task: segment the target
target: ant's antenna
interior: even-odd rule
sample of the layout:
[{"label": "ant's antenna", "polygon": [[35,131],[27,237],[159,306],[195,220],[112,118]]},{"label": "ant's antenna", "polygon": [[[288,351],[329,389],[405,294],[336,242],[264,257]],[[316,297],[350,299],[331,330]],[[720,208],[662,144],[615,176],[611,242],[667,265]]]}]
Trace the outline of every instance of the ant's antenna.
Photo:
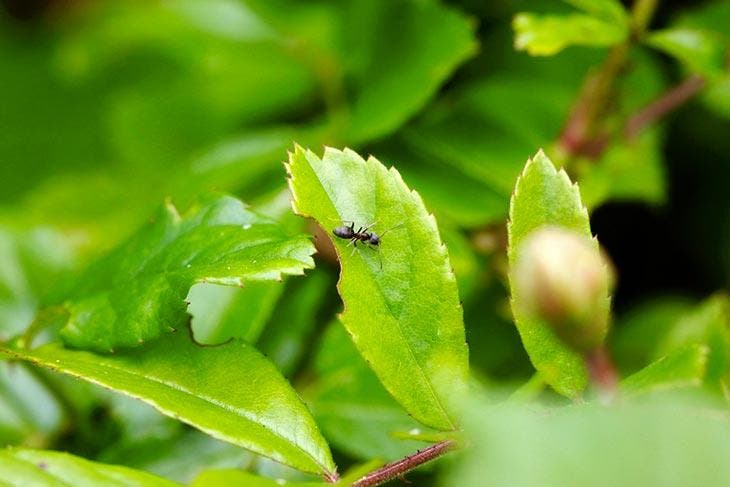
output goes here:
[{"label": "ant's antenna", "polygon": [[405,225],[405,222],[402,222],[389,228],[379,235],[380,237],[384,236],[387,233],[393,230],[399,229]]}]

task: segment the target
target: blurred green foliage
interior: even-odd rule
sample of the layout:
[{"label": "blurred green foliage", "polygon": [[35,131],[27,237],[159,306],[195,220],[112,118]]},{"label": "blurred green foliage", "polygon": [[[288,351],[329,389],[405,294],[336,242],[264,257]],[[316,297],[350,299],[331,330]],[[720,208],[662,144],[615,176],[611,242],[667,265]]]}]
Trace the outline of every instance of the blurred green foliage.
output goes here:
[{"label": "blurred green foliage", "polygon": [[[641,15],[613,0],[450,0],[191,0],[90,2],[0,2],[0,343],[12,340],[35,322],[52,325],[38,334],[41,341],[53,341],[59,328],[56,314],[37,314],[70,287],[94,285],[76,278],[94,274],[98,290],[115,280],[131,287],[125,266],[85,268],[143,227],[168,197],[181,212],[223,191],[242,199],[277,230],[308,247],[298,234],[315,233],[317,269],[302,277],[246,283],[243,288],[196,284],[187,295],[194,333],[201,342],[217,344],[235,336],[259,348],[302,395],[340,467],[378,458],[393,460],[420,447],[416,432],[428,434],[387,392],[334,319],[341,306],[335,286],[337,271],[324,234],[292,215],[282,163],[296,143],[320,154],[323,145],[352,148],[395,166],[436,217],[454,269],[463,307],[472,379],[488,391],[489,401],[476,400],[463,415],[478,441],[457,466],[437,464],[438,473],[416,473],[418,484],[481,485],[483,472],[512,484],[570,478],[577,456],[586,482],[617,474],[618,457],[601,465],[606,443],[639,457],[652,446],[678,440],[704,445],[701,453],[679,458],[674,450],[651,457],[644,465],[676,465],[665,479],[700,479],[708,462],[726,453],[729,348],[727,284],[730,273],[730,76],[727,65],[730,36],[730,1],[662,2],[652,19],[636,31]],[[491,409],[494,400],[528,382],[534,371],[509,313],[505,226],[510,198],[525,161],[541,147],[577,181],[594,230],[615,261],[618,278],[613,325],[607,341],[627,394],[642,398],[669,389],[688,395],[710,394],[699,410],[716,413],[722,428],[703,415],[699,425],[672,421],[689,408],[669,409],[652,403],[620,415],[584,406],[543,423],[532,411]],[[0,356],[0,444],[69,451],[87,459],[135,467],[185,484],[209,468],[239,468],[266,477],[312,482],[312,477],[203,434],[147,407]],[[0,480],[11,471],[48,483],[72,472],[87,472],[90,484],[106,476],[143,476],[78,458],[14,447],[0,456]],[[582,101],[601,90],[585,88],[624,46],[628,46],[591,128],[591,143],[572,152],[564,137]],[[628,137],[626,125],[650,103],[693,76],[702,89],[681,108]],[[514,397],[536,396],[541,405],[566,403],[534,379]],[[624,483],[658,481],[641,469],[625,467]],[[327,446],[314,429],[307,435],[327,464]],[[224,472],[205,472],[196,482],[219,481]],[[647,443],[637,446],[627,438],[638,429]],[[303,453],[299,467],[316,472]],[[539,459],[534,470],[521,470],[527,460]],[[98,375],[90,358],[83,374]],[[188,366],[189,355],[169,356]],[[633,218],[645,211],[651,224]],[[226,384],[219,384],[220,400],[228,393]],[[44,473],[38,462],[59,470]]]}]

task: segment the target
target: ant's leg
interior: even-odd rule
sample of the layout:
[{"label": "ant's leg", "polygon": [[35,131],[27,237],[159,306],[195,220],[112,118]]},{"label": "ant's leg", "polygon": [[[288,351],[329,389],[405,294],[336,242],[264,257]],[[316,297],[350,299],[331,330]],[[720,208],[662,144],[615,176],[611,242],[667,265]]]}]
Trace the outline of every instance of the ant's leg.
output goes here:
[{"label": "ant's leg", "polygon": [[360,229],[361,230],[357,233],[363,232],[366,232],[371,228],[377,224],[377,221],[374,221],[368,225]]}]

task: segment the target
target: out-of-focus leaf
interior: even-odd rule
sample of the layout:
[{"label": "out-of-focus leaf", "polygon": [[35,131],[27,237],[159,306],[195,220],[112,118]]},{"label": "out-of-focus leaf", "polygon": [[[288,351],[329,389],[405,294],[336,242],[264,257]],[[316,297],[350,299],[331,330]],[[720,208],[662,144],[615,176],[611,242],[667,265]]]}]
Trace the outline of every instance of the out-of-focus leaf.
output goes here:
[{"label": "out-of-focus leaf", "polygon": [[[368,60],[360,76],[355,81],[355,92],[350,111],[350,125],[345,139],[350,143],[360,143],[381,137],[395,130],[425,104],[459,64],[476,52],[477,44],[473,36],[473,23],[455,10],[437,2],[399,1],[368,2],[376,4],[377,14],[370,17],[374,22],[367,26]],[[361,25],[362,17],[350,18]]]},{"label": "out-of-focus leaf", "polygon": [[684,29],[702,30],[711,31],[721,35],[730,41],[730,33],[727,29],[728,22],[730,19],[730,3],[724,0],[708,1],[695,6],[689,6],[687,10],[681,11],[675,23],[677,27]]},{"label": "out-of-focus leaf", "polygon": [[472,295],[476,288],[480,274],[483,270],[467,237],[454,228],[442,228],[443,240],[449,251],[449,256],[459,289],[459,294],[462,302],[466,300]]},{"label": "out-of-focus leaf", "polygon": [[289,236],[273,222],[250,211],[239,201],[230,197],[218,197],[193,208],[181,216],[171,204],[164,205],[153,222],[140,230],[124,244],[91,266],[78,280],[78,284],[63,297],[69,319],[61,333],[66,342],[77,347],[106,351],[119,347],[135,347],[172,329],[184,326],[187,320],[184,299],[192,285],[197,282],[204,282],[229,285],[241,285],[247,280],[263,280],[280,279],[282,274],[301,274],[305,268],[312,267],[313,246],[304,235]]},{"label": "out-of-focus leaf", "polygon": [[105,444],[101,453],[95,456],[96,460],[106,463],[117,464],[146,471],[179,482],[187,484],[200,472],[209,468],[241,468],[249,466],[255,458],[263,458],[232,444],[215,439],[199,431],[188,428],[182,423],[162,414],[150,405],[127,396],[105,391],[105,396],[108,396],[109,414],[119,429],[119,436],[114,442]]},{"label": "out-of-focus leaf", "polygon": [[463,456],[457,467],[444,473],[441,486],[457,485],[465,487],[531,485],[550,486],[580,485],[607,486],[628,485],[724,485],[730,482],[730,468],[725,460],[730,454],[730,424],[727,413],[685,404],[676,398],[662,397],[662,401],[630,403],[608,408],[598,404],[590,404],[546,411],[530,407],[518,408],[510,407],[490,408],[482,402],[473,405],[466,421],[473,443]]},{"label": "out-of-focus leaf", "polygon": [[0,62],[4,67],[0,76],[0,124],[3,128],[0,138],[0,180],[3,184],[0,200],[4,203],[13,201],[27,191],[54,174],[79,172],[89,169],[107,154],[104,141],[99,131],[88,128],[101,126],[104,111],[96,99],[102,91],[98,83],[81,88],[66,85],[53,75],[50,67],[55,36],[46,30],[40,29],[29,31],[18,29],[4,15],[0,15]]},{"label": "out-of-focus leaf", "polygon": [[[545,381],[558,392],[569,397],[577,397],[587,384],[586,370],[582,358],[558,338],[547,323],[536,317],[525,316],[520,301],[523,297],[517,293],[514,284],[514,268],[519,256],[521,244],[530,233],[546,225],[552,225],[574,231],[589,238],[591,237],[588,213],[581,201],[579,191],[563,170],[557,171],[550,160],[540,150],[535,157],[529,160],[516,184],[510,207],[510,220],[508,226],[509,241],[508,252],[513,314],[525,348],[533,364]],[[608,298],[604,312],[608,313]]]},{"label": "out-of-focus leaf", "polygon": [[[712,36],[720,36],[726,51],[730,45],[730,32],[727,27],[730,22],[730,3],[723,0],[710,2],[705,2],[695,8],[689,9],[681,13],[678,19],[672,25],[678,29],[705,32]],[[711,77],[710,82],[701,95],[701,99],[709,110],[723,117],[730,118],[730,73],[726,69],[724,75]],[[694,62],[698,60],[687,60]]]},{"label": "out-of-focus leaf", "polygon": [[287,282],[287,287],[274,311],[270,321],[264,330],[257,344],[257,348],[273,362],[285,376],[290,376],[295,370],[307,349],[315,328],[319,325],[319,311],[322,306],[322,302],[330,290],[334,291],[334,280],[325,272],[315,270],[307,275],[306,279],[292,279]]},{"label": "out-of-focus leaf", "polygon": [[612,355],[620,369],[626,373],[633,373],[659,358],[654,353],[654,349],[663,339],[676,322],[694,305],[691,299],[677,296],[669,296],[651,300],[638,305],[624,314],[617,317],[609,335],[609,343]]},{"label": "out-of-focus leaf", "polygon": [[312,487],[335,486],[340,484],[327,483],[323,482],[291,482],[281,479],[273,479],[260,476],[249,472],[238,470],[208,470],[203,472],[191,483],[191,487],[277,487],[281,486],[304,487]]},{"label": "out-of-focus leaf", "polygon": [[654,31],[645,37],[645,42],[651,46],[664,52],[676,58],[686,65],[689,70],[714,78],[725,72],[727,46],[725,41],[720,35],[708,31],[679,28],[670,28],[662,30]]},{"label": "out-of-focus leaf", "polygon": [[241,338],[250,343],[255,343],[262,332],[284,288],[283,283],[272,281],[251,281],[240,288],[203,283],[195,284],[190,290],[186,299],[189,303],[188,310],[193,316],[192,325],[196,341],[203,344],[220,344],[233,337]]},{"label": "out-of-focus leaf", "polygon": [[291,387],[267,359],[245,342],[238,340],[216,347],[203,347],[192,343],[185,333],[181,331],[157,340],[143,347],[109,356],[102,356],[83,351],[72,351],[53,343],[31,350],[15,348],[0,348],[7,357],[23,360],[86,380],[145,401],[164,413],[192,425],[214,437],[233,443],[301,470],[318,474],[335,470],[327,444],[321,436],[309,412]]},{"label": "out-of-focus leaf", "polygon": [[668,354],[679,348],[694,344],[707,346],[709,350],[707,369],[707,381],[716,382],[730,371],[730,303],[726,294],[720,293],[705,301],[679,318],[656,346],[655,356],[660,357]]},{"label": "out-of-focus leaf", "polygon": [[280,36],[296,40],[298,47],[295,52],[310,60],[313,68],[321,78],[321,87],[332,114],[331,124],[337,140],[349,144],[360,144],[383,137],[394,131],[423,106],[461,63],[476,52],[477,45],[474,35],[474,23],[457,11],[439,2],[408,0],[350,0],[339,2],[302,3],[295,1],[272,2],[257,0],[248,2],[252,9],[276,29]]},{"label": "out-of-focus leaf", "polygon": [[187,484],[201,472],[207,469],[218,468],[245,468],[250,464],[254,455],[247,451],[230,444],[219,441],[194,430],[192,431],[181,431],[174,435],[162,438],[151,437],[134,442],[116,442],[99,456],[98,460],[108,463],[120,464],[150,472],[175,481]]},{"label": "out-of-focus leaf", "polygon": [[590,210],[607,200],[616,201],[625,201],[638,200],[653,204],[659,204],[665,201],[665,176],[659,135],[655,129],[642,133],[636,140],[613,143],[598,162],[592,161],[587,163],[584,172],[578,178],[584,203]]},{"label": "out-of-focus leaf", "polygon": [[625,9],[619,0],[563,0],[563,1],[596,17],[614,21],[618,23],[625,22],[627,21],[627,14]]},{"label": "out-of-focus leaf", "polygon": [[515,31],[515,48],[519,50],[526,50],[531,56],[548,56],[556,54],[565,48],[574,45],[601,47],[608,47],[619,43],[625,40],[628,34],[628,24],[600,19],[590,15],[581,14],[557,15],[540,15],[529,13],[521,13],[516,15],[513,21],[513,27]]},{"label": "out-of-focus leaf", "polygon": [[143,487],[172,487],[180,485],[168,480],[141,471],[119,466],[101,464],[68,454],[59,452],[18,448],[0,450],[0,470],[2,474],[2,481],[4,485],[22,487],[31,485],[48,486],[59,486],[72,485],[81,487],[88,486],[111,485]]},{"label": "out-of-focus leaf", "polygon": [[393,438],[392,433],[402,431],[423,431],[422,427],[415,421],[394,401],[359,355],[341,324],[334,322],[326,330],[315,359],[316,380],[306,395],[317,422],[330,442],[340,450],[360,459],[380,458],[387,461],[399,459],[423,447],[423,443]]},{"label": "out-of-focus leaf", "polygon": [[312,145],[321,145],[325,135],[322,127],[318,125],[306,126],[294,126],[276,125],[262,128],[250,128],[238,135],[234,135],[205,148],[193,157],[185,170],[176,175],[176,195],[181,196],[186,192],[199,191],[201,187],[241,191],[245,194],[257,196],[263,180],[269,184],[280,179],[282,156],[291,146],[293,140]]},{"label": "out-of-focus leaf", "polygon": [[446,248],[441,242],[435,220],[426,210],[419,195],[409,189],[395,169],[388,170],[374,158],[364,160],[353,151],[326,149],[323,159],[297,146],[288,166],[295,211],[301,215],[314,217],[325,229],[332,229],[349,220],[357,227],[373,224],[372,230],[383,237],[377,249],[362,245],[353,252],[345,239],[333,238],[342,267],[338,288],[346,307],[341,319],[359,350],[389,392],[414,418],[433,428],[448,430],[457,428],[451,403],[465,391],[468,372],[468,350],[465,342],[462,315],[455,278],[449,266]]},{"label": "out-of-focus leaf", "polygon": [[60,233],[48,227],[35,227],[27,231],[16,231],[0,226],[0,341],[6,340],[22,331],[30,323],[41,300],[61,272],[69,270],[75,263],[75,249]]},{"label": "out-of-focus leaf", "polygon": [[12,365],[0,359],[0,446],[19,444],[25,444],[29,446],[44,446],[51,435],[59,429],[63,418],[63,414],[60,406],[56,400],[39,381],[35,378],[23,367],[16,365]]},{"label": "out-of-focus leaf", "polygon": [[[501,191],[495,191],[493,187],[467,174],[453,165],[444,162],[422,150],[417,152],[414,147],[407,147],[408,141],[403,140],[403,130],[393,141],[378,145],[373,152],[380,154],[384,163],[397,165],[399,171],[422,196],[429,208],[433,209],[434,213],[464,227],[474,227],[501,219],[506,214],[508,203],[508,196]],[[448,133],[444,133],[444,140],[449,139]],[[414,140],[412,144],[417,147],[418,142]]]},{"label": "out-of-focus leaf", "polygon": [[[438,215],[443,215],[464,226],[475,226],[502,220],[508,211],[509,199],[515,181],[524,164],[524,154],[536,151],[540,147],[550,147],[560,135],[586,72],[601,61],[590,51],[575,51],[547,60],[527,58],[521,62],[513,59],[497,73],[455,88],[416,120],[405,127],[392,144],[382,144],[386,160],[396,162],[399,170],[419,191]],[[647,201],[656,205],[666,198],[660,133],[653,129],[629,144],[612,144],[603,158],[576,166],[585,203],[594,208],[608,199]],[[658,96],[664,86],[658,65],[649,56],[631,53],[629,70],[619,79],[617,90],[622,94],[621,116],[626,117]]]},{"label": "out-of-focus leaf", "polygon": [[[481,182],[504,199],[503,211],[506,215],[510,195],[524,162],[524,152],[535,150],[558,135],[573,95],[559,84],[544,83],[542,94],[534,91],[535,86],[530,81],[506,77],[489,79],[468,87],[454,100],[449,103],[450,109],[432,113],[404,131],[407,144],[449,164],[452,168]],[[523,115],[514,110],[519,105],[530,111],[525,117],[530,121],[525,124]]]},{"label": "out-of-focus leaf", "polygon": [[648,392],[660,389],[667,389],[701,385],[707,369],[709,350],[705,345],[690,345],[677,349],[649,365],[645,368],[623,380],[620,387],[623,394],[630,395]]}]

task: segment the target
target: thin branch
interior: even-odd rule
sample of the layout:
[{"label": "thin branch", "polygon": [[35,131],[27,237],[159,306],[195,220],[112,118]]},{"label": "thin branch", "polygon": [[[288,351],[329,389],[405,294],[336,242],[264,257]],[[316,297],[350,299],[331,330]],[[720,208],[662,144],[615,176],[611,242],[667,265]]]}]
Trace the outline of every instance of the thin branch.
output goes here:
[{"label": "thin branch", "polygon": [[665,116],[680,106],[700,92],[706,84],[705,78],[694,74],[678,85],[674,87],[630,117],[626,124],[624,131],[624,135],[627,139],[631,140],[637,137],[643,129]]},{"label": "thin branch", "polygon": [[570,159],[581,156],[597,159],[605,150],[610,140],[602,121],[610,110],[617,79],[626,66],[630,48],[642,37],[654,14],[658,5],[658,0],[635,0],[631,10],[631,35],[624,41],[611,49],[607,58],[599,68],[588,75],[557,142],[563,153]]},{"label": "thin branch", "polygon": [[440,456],[455,447],[456,443],[452,440],[446,440],[428,447],[393,463],[387,464],[361,478],[351,485],[354,487],[371,487],[380,485],[385,482],[401,476],[421,465]]},{"label": "thin branch", "polygon": [[633,36],[638,39],[642,37],[650,23],[658,6],[659,0],[638,0],[632,5],[631,14]]},{"label": "thin branch", "polygon": [[608,109],[613,95],[615,83],[618,76],[624,69],[631,41],[627,41],[612,48],[608,56],[598,70],[590,73],[585,80],[577,101],[573,107],[558,141],[559,146],[568,157],[583,156],[595,157],[596,145],[602,148],[604,144],[599,142],[604,138],[598,133],[600,129],[600,122]]}]

